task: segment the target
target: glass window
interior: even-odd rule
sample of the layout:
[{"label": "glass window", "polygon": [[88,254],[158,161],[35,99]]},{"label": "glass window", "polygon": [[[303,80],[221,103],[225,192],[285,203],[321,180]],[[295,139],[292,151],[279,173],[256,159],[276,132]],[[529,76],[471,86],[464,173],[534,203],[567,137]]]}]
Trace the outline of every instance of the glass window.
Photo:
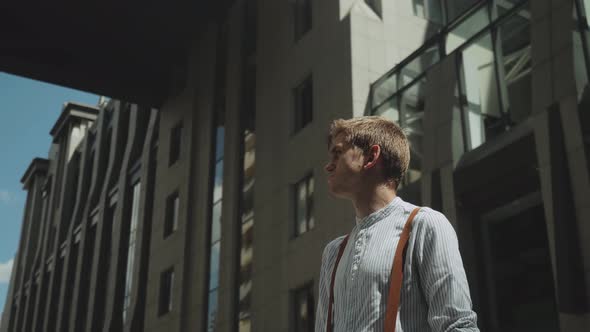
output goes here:
[{"label": "glass window", "polygon": [[179,201],[178,191],[168,197],[166,201],[165,219],[164,230],[164,237],[166,237],[173,233],[177,229],[178,225]]},{"label": "glass window", "polygon": [[412,0],[413,10],[414,15],[418,17],[424,18],[433,23],[436,23],[437,26],[441,26],[443,22],[441,0]]},{"label": "glass window", "polygon": [[578,101],[582,100],[583,96],[589,93],[588,88],[588,75],[589,71],[588,66],[588,51],[590,48],[588,44],[590,41],[590,28],[588,25],[588,16],[590,13],[590,0],[578,0],[579,5],[574,12],[574,19],[577,24],[573,26],[573,40],[574,72],[578,94]]},{"label": "glass window", "polygon": [[294,291],[293,294],[294,299],[293,308],[294,323],[295,327],[294,332],[312,332],[314,327],[314,301],[313,297],[312,284],[307,285]]},{"label": "glass window", "polygon": [[141,186],[139,181],[132,186],[131,209],[131,215],[127,259],[127,265],[125,277],[125,285],[123,309],[123,321],[127,321],[127,316],[131,301],[131,295],[134,271],[134,265],[136,241],[137,228],[139,216],[139,202]]},{"label": "glass window", "polygon": [[216,131],[215,151],[216,151],[214,171],[213,175],[214,179],[212,191],[212,204],[210,207],[210,227],[209,278],[209,295],[207,311],[207,331],[215,331],[215,322],[217,310],[218,294],[220,257],[221,219],[223,203],[223,181],[224,161],[222,152],[224,148],[224,130],[222,113],[215,115]]},{"label": "glass window", "polygon": [[480,9],[473,13],[452,29],[447,35],[445,48],[448,55],[464,43],[470,38],[490,24],[489,12],[487,6],[482,6]]},{"label": "glass window", "polygon": [[445,0],[447,15],[447,22],[451,22],[458,17],[463,13],[470,8],[476,3],[481,0]]},{"label": "glass window", "polygon": [[401,79],[400,85],[400,89],[404,86],[415,80],[419,76],[423,73],[431,66],[437,63],[440,59],[440,52],[438,44],[434,44],[426,48],[411,60],[401,67],[400,71]]},{"label": "glass window", "polygon": [[169,158],[169,165],[173,165],[180,157],[182,140],[182,124],[177,124],[171,131],[170,137]]},{"label": "glass window", "polygon": [[173,305],[172,296],[173,292],[174,272],[173,268],[171,268],[161,273],[160,278],[159,302],[158,307],[158,315],[160,316],[172,311],[172,303]]},{"label": "glass window", "polygon": [[397,82],[398,76],[397,72],[391,72],[383,79],[379,81],[374,85],[373,92],[373,107],[380,105],[381,103],[392,95],[397,91]]},{"label": "glass window", "polygon": [[313,88],[312,79],[310,75],[298,86],[294,90],[294,100],[295,122],[295,132],[296,132],[303,128],[312,121],[313,115]]},{"label": "glass window", "polygon": [[498,94],[494,58],[491,35],[488,33],[483,36],[466,47],[460,56],[460,68],[461,90],[459,97],[464,114],[466,137],[467,144],[470,149],[476,148],[495,134],[504,130]]},{"label": "glass window", "polygon": [[422,169],[424,132],[423,121],[425,109],[425,94],[426,80],[422,79],[414,84],[403,92],[401,98],[401,111],[402,117],[401,126],[404,130],[410,143],[410,151],[411,155],[409,168],[405,177],[402,182],[402,186],[415,182],[421,179]]},{"label": "glass window", "polygon": [[382,116],[386,118],[399,124],[399,98],[396,96],[391,98],[381,106],[375,110],[374,114],[377,115]]},{"label": "glass window", "polygon": [[497,55],[504,108],[509,114],[509,124],[518,123],[529,117],[532,107],[531,68],[531,40],[530,19],[531,15],[527,4],[524,8],[502,22],[498,29],[496,45],[497,45]]},{"label": "glass window", "polygon": [[306,33],[311,29],[312,25],[312,11],[311,0],[293,0],[294,24],[294,37],[296,41],[298,40]]},{"label": "glass window", "polygon": [[309,175],[295,185],[295,219],[296,227],[295,234],[298,236],[314,228],[315,224],[313,216],[313,202],[314,180],[312,175]]},{"label": "glass window", "polygon": [[210,332],[214,332],[216,329],[216,318],[218,302],[218,293],[217,289],[214,290],[209,292],[208,310],[207,323],[207,331]]}]

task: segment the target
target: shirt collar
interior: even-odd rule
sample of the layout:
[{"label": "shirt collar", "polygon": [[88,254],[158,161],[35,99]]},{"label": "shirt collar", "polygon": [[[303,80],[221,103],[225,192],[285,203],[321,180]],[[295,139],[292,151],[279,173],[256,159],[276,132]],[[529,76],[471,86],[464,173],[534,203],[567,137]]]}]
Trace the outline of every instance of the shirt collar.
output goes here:
[{"label": "shirt collar", "polygon": [[378,221],[384,219],[391,214],[392,211],[397,207],[401,205],[403,201],[399,196],[396,196],[389,204],[379,210],[374,212],[369,215],[362,218],[356,217],[356,223],[358,227],[363,228],[369,227]]}]

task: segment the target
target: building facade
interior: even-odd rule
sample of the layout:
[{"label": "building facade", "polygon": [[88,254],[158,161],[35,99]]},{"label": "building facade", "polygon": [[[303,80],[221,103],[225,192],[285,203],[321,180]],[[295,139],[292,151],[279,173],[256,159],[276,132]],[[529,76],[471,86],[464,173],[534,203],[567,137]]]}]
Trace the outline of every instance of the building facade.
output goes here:
[{"label": "building facade", "polygon": [[396,120],[406,131],[411,142],[412,164],[399,192],[403,199],[442,211],[456,228],[481,331],[588,331],[590,327],[590,224],[589,136],[590,0],[444,0],[356,0],[318,1],[235,0],[224,17],[212,18],[191,45],[189,74],[172,76],[170,96],[158,109],[115,100],[91,106],[67,103],[51,132],[52,142],[47,159],[35,158],[21,180],[28,193],[21,236],[0,331],[312,331],[322,250],[331,239],[351,231],[355,213],[348,203],[329,197],[323,167],[327,160],[326,133],[331,119],[377,114]]}]

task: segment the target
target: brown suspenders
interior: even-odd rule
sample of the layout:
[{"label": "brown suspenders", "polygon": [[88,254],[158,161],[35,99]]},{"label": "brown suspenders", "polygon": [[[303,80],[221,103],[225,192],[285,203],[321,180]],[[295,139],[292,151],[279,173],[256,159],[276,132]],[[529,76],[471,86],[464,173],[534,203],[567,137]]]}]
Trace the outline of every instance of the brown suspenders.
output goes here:
[{"label": "brown suspenders", "polygon": [[[384,332],[395,332],[395,326],[399,304],[401,287],[403,276],[403,254],[409,238],[413,220],[420,208],[418,207],[413,210],[405,224],[398,243],[394,257],[390,278],[390,284],[387,307],[385,317],[385,321]],[[332,322],[333,318],[334,287],[336,272],[341,257],[348,241],[349,235],[347,235],[341,243],[331,277],[327,325],[326,332],[333,332]]]}]

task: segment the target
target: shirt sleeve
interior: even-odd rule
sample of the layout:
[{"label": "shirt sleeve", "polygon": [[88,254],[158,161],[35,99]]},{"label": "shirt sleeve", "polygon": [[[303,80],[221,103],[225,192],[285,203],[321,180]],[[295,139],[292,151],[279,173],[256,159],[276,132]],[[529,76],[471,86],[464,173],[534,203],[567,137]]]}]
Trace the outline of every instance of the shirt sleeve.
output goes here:
[{"label": "shirt sleeve", "polygon": [[318,300],[315,318],[315,332],[325,332],[327,324],[328,314],[329,297],[331,276],[332,268],[334,264],[339,246],[344,237],[341,237],[334,240],[327,245],[323,251],[319,283]]},{"label": "shirt sleeve", "polygon": [[459,250],[457,237],[453,227],[444,215],[436,211],[429,209],[419,214],[417,235],[415,256],[422,289],[428,305],[428,322],[433,331],[441,332],[456,331],[479,331],[477,324],[477,315],[472,309],[472,304],[467,280]]}]

